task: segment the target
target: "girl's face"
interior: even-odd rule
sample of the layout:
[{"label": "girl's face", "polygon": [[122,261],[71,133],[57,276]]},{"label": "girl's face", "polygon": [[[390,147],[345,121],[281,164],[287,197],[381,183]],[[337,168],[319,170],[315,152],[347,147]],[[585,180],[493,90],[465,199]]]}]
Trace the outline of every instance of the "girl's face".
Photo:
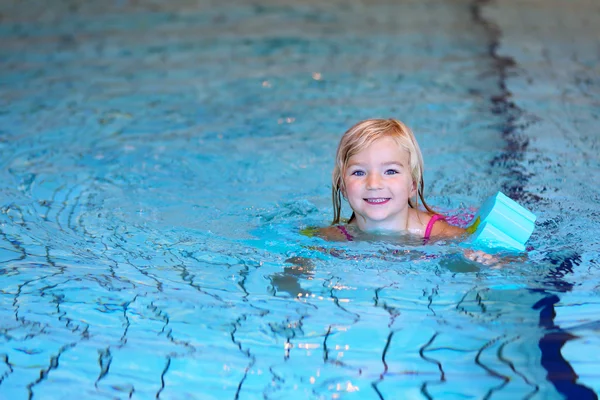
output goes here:
[{"label": "girl's face", "polygon": [[409,153],[398,145],[396,141],[390,137],[383,137],[349,159],[347,168],[343,178],[345,186],[345,195],[356,216],[356,222],[359,228],[364,231],[403,231],[407,229],[409,207],[408,200],[416,194],[416,185],[411,176]]}]

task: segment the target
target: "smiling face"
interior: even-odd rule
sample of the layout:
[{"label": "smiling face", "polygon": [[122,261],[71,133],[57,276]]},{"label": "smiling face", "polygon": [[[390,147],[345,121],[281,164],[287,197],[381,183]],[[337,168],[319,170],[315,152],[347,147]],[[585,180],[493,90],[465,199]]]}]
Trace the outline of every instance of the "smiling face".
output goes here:
[{"label": "smiling face", "polygon": [[355,214],[358,227],[364,231],[405,231],[408,223],[409,204],[408,200],[416,194],[416,185],[411,176],[410,157],[408,151],[404,149],[392,137],[386,136],[376,140],[364,149],[348,159],[347,167],[343,176],[344,186],[344,194]]}]

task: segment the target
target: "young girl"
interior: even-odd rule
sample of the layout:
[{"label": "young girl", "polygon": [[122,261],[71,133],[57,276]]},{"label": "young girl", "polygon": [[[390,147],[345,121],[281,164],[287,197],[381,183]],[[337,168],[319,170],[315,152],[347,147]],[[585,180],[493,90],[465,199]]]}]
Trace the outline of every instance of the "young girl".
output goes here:
[{"label": "young girl", "polygon": [[[334,215],[332,226],[319,230],[318,235],[329,240],[352,240],[357,235],[363,233],[407,233],[421,237],[426,240],[430,238],[457,237],[465,233],[464,229],[448,224],[443,216],[433,211],[424,200],[423,161],[418,144],[411,130],[400,121],[393,119],[370,119],[358,123],[349,129],[342,137],[338,146],[332,180],[332,195]],[[346,226],[341,224],[341,197],[346,198],[353,212]],[[424,209],[419,209],[419,200]]]}]

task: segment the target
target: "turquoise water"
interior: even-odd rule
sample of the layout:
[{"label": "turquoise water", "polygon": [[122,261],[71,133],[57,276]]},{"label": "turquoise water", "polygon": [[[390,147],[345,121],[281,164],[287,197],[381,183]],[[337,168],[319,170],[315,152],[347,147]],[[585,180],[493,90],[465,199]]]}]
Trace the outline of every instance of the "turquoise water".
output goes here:
[{"label": "turquoise water", "polygon": [[[2,1],[0,12],[0,393],[2,399],[130,398],[197,399],[516,399],[595,399],[600,391],[598,368],[600,295],[597,226],[600,221],[600,192],[595,181],[600,171],[599,3],[591,0],[505,1],[326,1],[187,1],[39,2]],[[298,234],[300,229],[330,222],[330,176],[337,139],[352,124],[363,118],[391,116],[404,120],[415,130],[425,156],[427,201],[446,213],[466,215],[499,189],[529,208],[539,217],[527,259],[492,269],[465,261],[456,243],[419,244],[407,239],[332,244]],[[289,261],[307,258],[299,268]]]}]

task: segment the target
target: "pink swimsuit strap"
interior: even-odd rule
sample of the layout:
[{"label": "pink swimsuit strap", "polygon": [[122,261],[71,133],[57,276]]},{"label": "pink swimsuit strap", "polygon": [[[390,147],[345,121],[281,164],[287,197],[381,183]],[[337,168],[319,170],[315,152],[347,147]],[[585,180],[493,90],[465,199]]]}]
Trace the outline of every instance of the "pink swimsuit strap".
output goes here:
[{"label": "pink swimsuit strap", "polygon": [[[430,237],[433,226],[438,220],[445,220],[444,216],[438,214],[434,214],[430,219],[427,225],[424,236],[424,240],[428,240]],[[348,232],[345,226],[341,225],[337,225],[338,228],[346,238],[349,241],[353,241],[353,237]]]},{"label": "pink swimsuit strap", "polygon": [[347,232],[346,227],[342,225],[338,225],[338,229],[342,232],[348,241],[353,241],[353,237]]},{"label": "pink swimsuit strap", "polygon": [[446,218],[443,216],[438,214],[434,214],[429,221],[426,228],[424,236],[424,240],[428,240],[430,237],[433,226],[438,220],[443,220]]}]

